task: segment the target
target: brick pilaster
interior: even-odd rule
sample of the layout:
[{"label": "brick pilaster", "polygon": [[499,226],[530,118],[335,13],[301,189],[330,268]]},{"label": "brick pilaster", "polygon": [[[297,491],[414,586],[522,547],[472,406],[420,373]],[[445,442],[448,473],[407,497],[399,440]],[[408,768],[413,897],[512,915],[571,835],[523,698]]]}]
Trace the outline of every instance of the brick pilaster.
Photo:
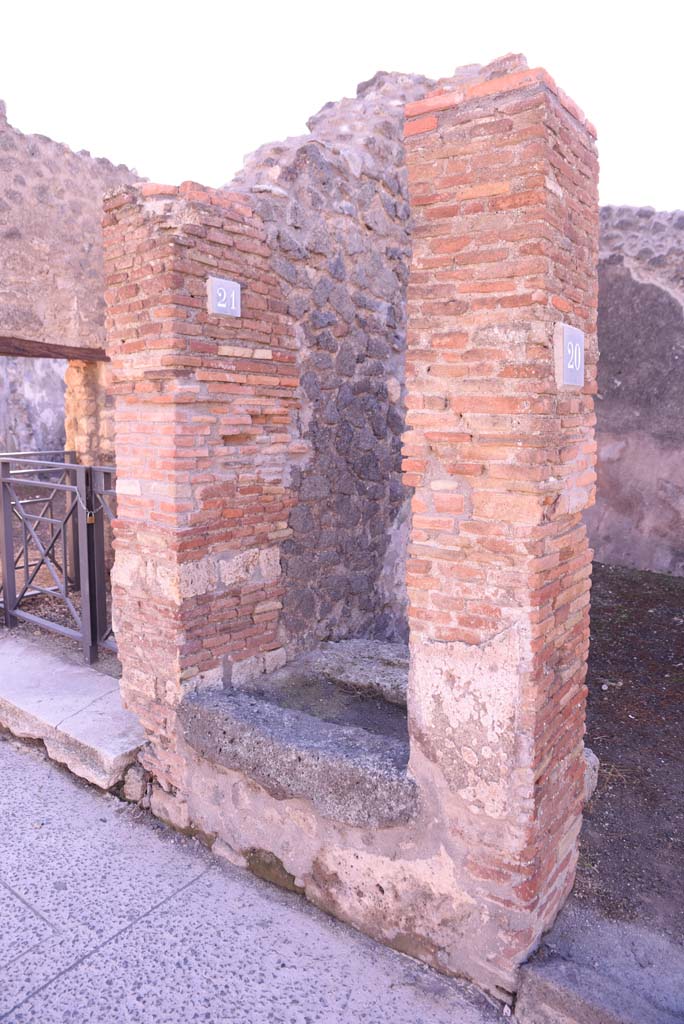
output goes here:
[{"label": "brick pilaster", "polygon": [[[411,644],[410,719],[413,770],[438,805],[466,876],[465,890],[484,904],[499,927],[500,944],[487,937],[489,965],[509,970],[527,954],[566,896],[573,881],[581,816],[586,658],[588,650],[591,555],[580,513],[594,497],[593,395],[596,377],[597,164],[593,129],[543,70],[530,70],[513,60],[491,67],[484,76],[455,78],[406,110],[406,146],[413,220],[413,254],[408,298],[407,426],[403,480],[415,489],[408,569]],[[559,386],[554,376],[553,327],[561,319],[586,333],[586,382],[583,388]]]},{"label": "brick pilaster", "polygon": [[80,462],[89,465],[113,463],[114,457],[113,420],[113,405],[110,391],[111,371],[108,363],[70,360],[65,375],[65,417],[66,449],[75,451]]},{"label": "brick pilaster", "polygon": [[[122,693],[151,734],[153,766],[159,779],[175,782],[172,759],[174,707],[188,690],[258,673],[281,660],[278,624],[282,596],[279,545],[288,534],[287,519],[292,499],[287,480],[288,465],[300,449],[294,421],[298,385],[293,337],[260,222],[243,197],[186,183],[178,188],[149,185],[113,193],[105,204],[105,254],[107,278],[107,333],[116,404],[115,414],[118,504],[113,585],[116,634],[123,668]],[[236,319],[207,313],[207,276],[235,279],[242,285],[242,316]]]}]

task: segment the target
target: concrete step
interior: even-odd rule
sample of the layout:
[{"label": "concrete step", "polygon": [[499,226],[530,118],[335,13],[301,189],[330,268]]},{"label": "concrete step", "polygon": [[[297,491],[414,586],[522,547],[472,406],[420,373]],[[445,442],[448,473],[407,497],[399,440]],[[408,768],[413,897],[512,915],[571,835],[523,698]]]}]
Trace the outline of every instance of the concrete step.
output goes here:
[{"label": "concrete step", "polygon": [[50,757],[68,767],[74,774],[103,789],[109,789],[119,783],[145,741],[144,732],[135,716],[123,708],[119,692],[118,680],[85,665],[72,663],[50,650],[45,642],[33,643],[3,630],[0,634],[0,724],[17,737],[42,740]]}]

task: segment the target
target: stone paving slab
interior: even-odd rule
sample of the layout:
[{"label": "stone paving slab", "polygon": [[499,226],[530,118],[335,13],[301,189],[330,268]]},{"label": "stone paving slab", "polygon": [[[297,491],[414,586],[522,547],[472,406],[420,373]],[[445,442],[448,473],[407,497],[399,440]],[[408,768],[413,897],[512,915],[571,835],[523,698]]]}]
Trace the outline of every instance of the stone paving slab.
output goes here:
[{"label": "stone paving slab", "polygon": [[0,724],[19,737],[43,740],[49,755],[89,782],[106,789],[120,782],[144,741],[144,733],[135,716],[122,707],[117,680],[97,672],[88,666],[74,664],[36,644],[6,634],[0,637]]},{"label": "stone paving slab", "polygon": [[[12,927],[16,935],[31,933],[35,941],[30,948],[9,944],[9,958],[0,962],[0,1021],[15,1024],[82,1024],[175,1024],[225,1024],[488,1024],[502,1019],[498,1011],[476,992],[370,940],[299,899],[215,859],[197,841],[178,835],[136,808],[92,789],[48,762],[40,750],[0,736],[0,889],[9,887],[26,910],[25,932],[20,934],[21,915],[12,903]],[[39,930],[35,921],[44,922],[50,931]]]},{"label": "stone paving slab", "polygon": [[51,925],[5,885],[0,882],[0,964],[9,964],[39,944],[53,933]]}]

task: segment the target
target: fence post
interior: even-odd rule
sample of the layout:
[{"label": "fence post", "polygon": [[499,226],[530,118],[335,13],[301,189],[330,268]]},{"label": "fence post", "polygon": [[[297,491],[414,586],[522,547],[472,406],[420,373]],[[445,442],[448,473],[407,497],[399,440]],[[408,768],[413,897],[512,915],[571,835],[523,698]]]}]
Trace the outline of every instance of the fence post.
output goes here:
[{"label": "fence post", "polygon": [[105,471],[92,468],[90,472],[91,481],[89,490],[91,503],[89,507],[96,510],[94,523],[89,527],[92,547],[89,557],[91,568],[92,593],[91,598],[95,640],[99,642],[103,640],[107,629],[107,588],[105,558],[105,544],[104,513],[102,492],[106,487]]},{"label": "fence post", "polygon": [[[71,587],[74,592],[80,590],[80,565],[78,517],[72,514],[68,532],[67,555],[67,565],[65,569],[65,585]],[[78,463],[74,452],[65,452],[64,459],[66,465],[72,467]],[[69,470],[66,475],[71,475]]]},{"label": "fence post", "polygon": [[90,568],[92,561],[90,533],[92,529],[87,522],[87,510],[92,506],[88,503],[91,499],[90,471],[87,467],[75,466],[78,509],[76,511],[78,519],[78,541],[80,588],[80,603],[82,647],[86,663],[91,664],[97,659],[97,639],[94,634],[94,626]]},{"label": "fence post", "polygon": [[17,626],[17,617],[13,614],[16,604],[16,584],[13,541],[11,496],[6,481],[9,481],[11,474],[9,461],[2,461],[0,465],[0,552],[2,569],[3,596],[5,625],[9,628]]}]

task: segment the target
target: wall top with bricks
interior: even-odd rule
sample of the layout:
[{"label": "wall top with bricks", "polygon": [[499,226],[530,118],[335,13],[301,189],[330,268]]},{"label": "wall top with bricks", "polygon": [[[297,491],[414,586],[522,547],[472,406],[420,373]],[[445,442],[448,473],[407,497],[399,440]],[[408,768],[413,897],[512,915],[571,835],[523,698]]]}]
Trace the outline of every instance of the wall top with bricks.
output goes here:
[{"label": "wall top with bricks", "polygon": [[[470,65],[457,69],[453,76],[441,80],[422,98],[406,106],[406,135],[417,134],[436,126],[435,112],[455,107],[462,103],[519,90],[529,85],[544,84],[558,99],[562,106],[596,139],[596,129],[579,108],[558,86],[546,70],[542,68],[529,68],[525,57],[521,54],[509,54],[492,62],[484,68],[479,65]],[[424,116],[427,120],[419,121]]]}]

